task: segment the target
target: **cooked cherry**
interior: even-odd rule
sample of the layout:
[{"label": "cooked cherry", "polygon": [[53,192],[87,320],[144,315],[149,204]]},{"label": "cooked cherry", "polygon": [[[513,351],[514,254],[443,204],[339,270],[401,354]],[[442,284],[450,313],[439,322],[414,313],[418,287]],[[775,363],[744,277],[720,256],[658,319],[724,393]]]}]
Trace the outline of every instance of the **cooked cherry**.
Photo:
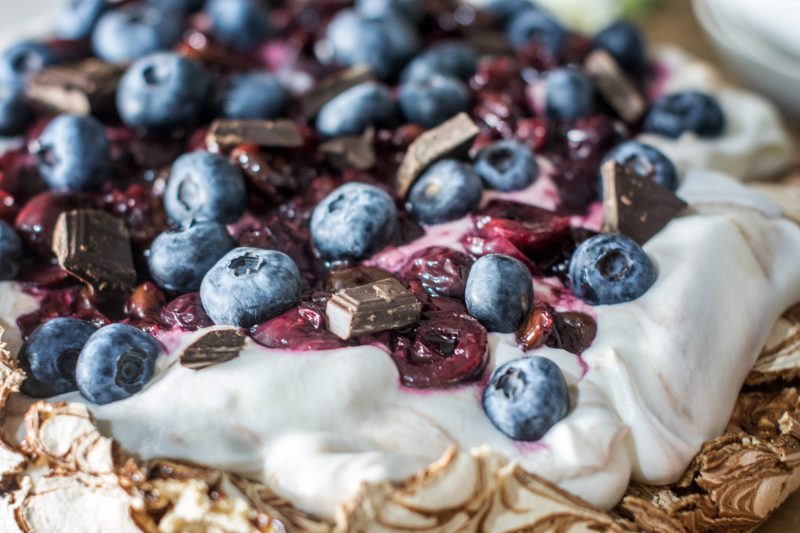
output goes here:
[{"label": "cooked cherry", "polygon": [[488,361],[487,342],[488,335],[486,329],[475,319],[467,315],[441,311],[429,313],[420,323],[412,334],[408,336],[399,335],[395,337],[392,354],[400,375],[401,381],[405,386],[416,388],[430,388],[451,386],[480,379]]},{"label": "cooked cherry", "polygon": [[556,313],[552,306],[546,303],[537,303],[525,319],[523,323],[515,335],[517,343],[525,350],[532,350],[541,347],[547,342],[551,335],[555,326],[555,317]]},{"label": "cooked cherry", "polygon": [[546,342],[548,346],[563,349],[571,353],[578,355],[584,352],[592,343],[597,333],[597,324],[593,317],[584,313],[574,312],[556,313],[554,327],[551,335]]},{"label": "cooked cherry", "polygon": [[327,296],[318,296],[309,302],[304,302],[265,323],[253,328],[252,333],[253,340],[268,348],[303,351],[337,349],[349,345],[326,329],[324,312]]},{"label": "cooked cherry", "polygon": [[463,299],[468,274],[473,261],[469,256],[447,247],[431,247],[422,250],[415,254],[404,268],[400,275],[408,282],[417,280],[432,297],[442,296]]},{"label": "cooked cherry", "polygon": [[164,295],[158,287],[152,282],[145,282],[137,287],[125,303],[124,308],[124,313],[131,318],[155,321],[160,321],[161,309],[165,300]]},{"label": "cooked cherry", "polygon": [[26,244],[33,250],[46,255],[50,254],[52,236],[52,232],[59,215],[63,212],[81,208],[90,207],[88,197],[76,193],[47,191],[30,199],[16,217],[15,227]]},{"label": "cooked cherry", "polygon": [[203,308],[200,298],[199,293],[188,293],[174,299],[162,308],[160,318],[163,323],[169,327],[176,327],[188,331],[195,331],[203,328],[212,326],[213,323]]}]

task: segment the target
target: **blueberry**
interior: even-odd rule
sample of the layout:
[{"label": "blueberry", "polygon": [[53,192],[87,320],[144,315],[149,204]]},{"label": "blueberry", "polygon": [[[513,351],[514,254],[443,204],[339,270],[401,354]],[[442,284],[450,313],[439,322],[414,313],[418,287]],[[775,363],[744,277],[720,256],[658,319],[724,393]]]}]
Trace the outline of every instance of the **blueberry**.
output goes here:
[{"label": "blueberry", "polygon": [[126,63],[154,52],[168,49],[180,39],[182,30],[182,19],[176,12],[163,10],[148,4],[129,4],[109,11],[100,17],[92,34],[92,44],[95,54],[103,60],[113,63]]},{"label": "blueberry", "polygon": [[0,54],[0,82],[21,86],[35,74],[54,62],[55,58],[49,47],[42,43],[31,41],[23,41],[7,49]]},{"label": "blueberry", "polygon": [[630,238],[620,235],[598,235],[581,243],[575,251],[570,262],[569,275],[571,289],[578,298],[591,305],[608,305],[622,303],[634,300],[641,296],[653,285],[657,276],[654,264],[641,247]]},{"label": "blueberry", "polygon": [[166,211],[172,221],[176,223],[186,225],[194,221],[215,221],[225,224],[235,222],[243,213],[246,206],[246,189],[244,180],[239,170],[222,155],[205,152],[193,152],[182,155],[173,164],[164,195],[164,203]]},{"label": "blueberry", "polygon": [[487,185],[490,188],[506,192],[521,190],[527,187],[537,179],[539,172],[538,164],[535,156],[528,148],[516,141],[510,140],[496,142],[482,149],[477,155],[474,165],[475,170]]},{"label": "blueberry", "polygon": [[408,121],[421,125],[426,128],[433,128],[457,114],[468,110],[471,102],[471,97],[468,87],[461,81],[452,77],[435,74],[424,80],[417,80],[405,83],[400,89],[399,100],[401,110]]},{"label": "blueberry", "polygon": [[108,4],[106,0],[68,0],[61,9],[55,21],[55,34],[62,39],[71,40],[79,40],[88,38],[91,35],[96,23],[107,8]]},{"label": "blueberry", "polygon": [[0,136],[17,135],[23,133],[32,116],[32,112],[25,99],[23,89],[11,83],[6,84],[0,83]]},{"label": "blueberry", "polygon": [[244,51],[256,46],[266,39],[270,30],[269,14],[265,7],[258,0],[208,0],[204,8],[210,19],[212,32],[217,40],[235,49]]},{"label": "blueberry", "polygon": [[319,133],[326,137],[331,137],[360,134],[369,127],[389,125],[395,117],[395,106],[390,91],[385,85],[373,82],[366,82],[351,88],[338,95],[323,106],[317,117],[316,126]]},{"label": "blueberry", "polygon": [[613,23],[598,33],[594,39],[594,46],[608,52],[617,62],[624,71],[635,76],[642,74],[647,65],[647,57],[645,41],[641,33],[637,27],[629,22],[620,20]]},{"label": "blueberry", "polygon": [[656,182],[667,189],[675,191],[678,185],[676,166],[667,156],[657,149],[649,145],[633,140],[629,140],[613,148],[603,159],[603,163],[613,159],[621,165],[632,168],[636,175],[650,177]]},{"label": "blueberry", "polygon": [[75,373],[78,389],[83,397],[94,404],[105,404],[127,398],[141,390],[151,378],[154,372],[156,360],[160,350],[159,344],[148,334],[127,324],[116,323],[103,327],[95,332],[87,341],[79,355]]},{"label": "blueberry", "polygon": [[22,241],[11,225],[0,219],[0,281],[14,279],[19,272],[20,267],[19,262],[23,255]]},{"label": "blueberry", "polygon": [[167,290],[184,293],[198,291],[204,276],[218,260],[235,247],[235,242],[224,225],[214,222],[197,222],[188,227],[165,231],[154,240],[150,248],[148,261],[150,272],[155,282],[161,287]]},{"label": "blueberry", "polygon": [[232,76],[230,80],[223,100],[223,114],[226,118],[239,119],[270,119],[278,117],[284,113],[288,105],[290,96],[288,91],[276,77],[270,74],[262,72],[251,72]]},{"label": "blueberry", "polygon": [[356,0],[355,7],[359,14],[367,18],[378,18],[386,16],[399,15],[404,17],[408,20],[414,22],[419,21],[423,14],[421,7],[422,0]]},{"label": "blueberry", "polygon": [[418,222],[429,225],[438,224],[459,219],[463,217],[478,207],[481,201],[483,189],[480,177],[471,166],[452,159],[445,159],[431,165],[414,183],[408,193],[406,208]]},{"label": "blueberry", "polygon": [[387,193],[373,186],[362,183],[348,183],[337,188],[315,207],[311,220],[311,231],[312,241],[316,249],[325,260],[332,261],[363,259],[392,242],[398,230],[397,211],[393,200]]},{"label": "blueberry", "polygon": [[415,81],[424,81],[436,74],[448,76],[466,81],[474,75],[477,69],[477,55],[471,47],[463,42],[455,40],[449,40],[437,43],[415,57],[406,67],[401,74],[401,78],[404,82]]},{"label": "blueberry", "polygon": [[510,44],[516,49],[520,49],[533,42],[537,43],[554,53],[559,53],[568,35],[564,27],[551,14],[535,9],[526,9],[513,16],[507,27],[507,38]]},{"label": "blueberry", "polygon": [[59,115],[48,124],[38,139],[31,145],[37,160],[37,167],[44,180],[51,189],[79,191],[95,188],[102,183],[110,166],[110,146],[102,124],[91,116]]},{"label": "blueberry", "polygon": [[527,267],[517,259],[502,254],[492,254],[481,257],[472,265],[466,285],[465,300],[469,314],[479,320],[489,331],[503,333],[515,332],[523,322],[533,304],[534,294],[532,277]]},{"label": "blueberry", "polygon": [[648,112],[645,118],[643,127],[644,131],[658,134],[675,139],[687,132],[692,132],[701,137],[710,138],[718,137],[723,134],[726,124],[726,120],[724,112],[717,100],[708,94],[696,91],[683,91],[665,95],[654,104]]},{"label": "blueberry", "polygon": [[171,52],[160,52],[139,59],[129,67],[120,82],[116,96],[117,108],[121,118],[128,126],[151,128],[167,128],[185,125],[196,120],[198,114],[202,112],[209,90],[209,78],[202,66],[194,61]]},{"label": "blueberry", "polygon": [[20,390],[29,396],[37,398],[51,397],[77,390],[75,374],[78,357],[85,344],[97,329],[93,324],[76,318],[55,318],[40,325],[32,332],[25,342],[19,354],[19,363],[27,376]]},{"label": "blueberry", "polygon": [[568,413],[570,400],[568,387],[562,372],[558,366],[547,358],[531,356],[509,361],[495,370],[483,394],[483,405],[485,412],[495,427],[511,439],[522,441],[536,441],[542,438],[550,428],[565,417]]},{"label": "blueberry", "polygon": [[216,263],[203,279],[200,290],[202,304],[211,319],[217,324],[224,324],[242,327],[250,327],[275,317],[298,303],[300,298],[300,273],[297,266],[290,257],[279,251],[240,247],[231,251]]},{"label": "blueberry", "polygon": [[551,71],[547,76],[546,108],[548,117],[568,121],[572,121],[594,113],[594,86],[588,76],[579,70],[572,68],[561,68]]},{"label": "blueberry", "polygon": [[415,28],[404,18],[392,15],[375,18],[365,18],[352,9],[344,9],[337,14],[327,28],[326,37],[335,61],[340,64],[350,66],[364,64],[369,65],[380,78],[389,78],[398,72],[420,47],[420,40]]}]

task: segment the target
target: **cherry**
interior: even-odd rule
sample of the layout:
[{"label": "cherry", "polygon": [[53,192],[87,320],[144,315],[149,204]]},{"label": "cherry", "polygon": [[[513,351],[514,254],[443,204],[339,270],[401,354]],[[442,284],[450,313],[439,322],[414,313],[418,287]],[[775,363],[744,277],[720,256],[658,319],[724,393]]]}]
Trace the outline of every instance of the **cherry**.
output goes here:
[{"label": "cherry", "polygon": [[126,316],[136,319],[148,320],[156,322],[160,320],[161,309],[165,301],[164,295],[158,287],[153,282],[145,282],[137,287],[125,303],[124,306],[124,312]]},{"label": "cherry", "polygon": [[401,277],[408,282],[413,281],[418,281],[428,294],[433,297],[442,296],[463,299],[467,279],[473,260],[468,256],[462,253],[446,247],[430,247],[417,252],[410,260],[401,273]]},{"label": "cherry", "polygon": [[585,351],[592,343],[597,333],[597,324],[593,317],[584,313],[574,312],[564,312],[555,315],[554,327],[552,333],[546,341],[547,345],[551,347],[563,349],[574,354],[579,355]]},{"label": "cherry", "polygon": [[169,327],[176,327],[188,331],[195,331],[203,328],[212,326],[213,323],[205,311],[201,302],[199,293],[194,292],[182,295],[173,300],[162,308],[160,317],[160,321]]},{"label": "cherry", "polygon": [[552,306],[546,303],[537,303],[530,312],[515,335],[517,343],[525,350],[531,350],[539,348],[544,345],[552,335],[556,320],[556,313]]},{"label": "cherry", "polygon": [[20,211],[15,220],[15,227],[21,237],[32,250],[44,255],[50,254],[53,229],[60,214],[71,210],[90,207],[90,203],[88,197],[77,193],[65,192],[46,191],[30,199]]},{"label": "cherry", "polygon": [[458,314],[445,311],[429,312],[409,336],[399,334],[395,336],[392,348],[392,356],[398,369],[402,384],[408,387],[425,389],[451,386],[480,379],[488,361],[487,343],[488,335],[486,330],[477,320],[466,314]]},{"label": "cherry", "polygon": [[265,323],[255,327],[252,331],[252,338],[258,343],[268,348],[279,349],[286,349],[300,351],[325,350],[346,347],[348,344],[326,329],[325,316],[325,308],[328,298],[327,294],[317,294],[311,301],[302,303]]}]

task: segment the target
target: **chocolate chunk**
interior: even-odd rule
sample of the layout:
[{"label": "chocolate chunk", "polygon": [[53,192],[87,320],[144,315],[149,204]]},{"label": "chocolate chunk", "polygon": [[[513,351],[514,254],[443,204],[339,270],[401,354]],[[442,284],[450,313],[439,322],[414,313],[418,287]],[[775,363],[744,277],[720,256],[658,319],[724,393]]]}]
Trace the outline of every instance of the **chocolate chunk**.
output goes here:
[{"label": "chocolate chunk", "polygon": [[303,146],[304,140],[295,122],[287,119],[269,120],[218,119],[212,123],[206,137],[206,144],[210,151],[218,151],[244,144],[251,144],[263,147],[274,148],[295,148]]},{"label": "chocolate chunk", "polygon": [[308,117],[314,117],[318,112],[327,102],[348,89],[360,84],[374,79],[374,74],[368,66],[360,65],[337,72],[320,80],[316,85],[301,98],[301,109],[303,114]]},{"label": "chocolate chunk", "polygon": [[589,348],[596,336],[597,330],[597,325],[595,319],[586,314],[577,312],[564,312],[555,314],[553,327],[550,335],[546,341],[547,346],[562,349],[573,354],[579,355]]},{"label": "chocolate chunk", "polygon": [[401,328],[419,322],[422,305],[410,291],[394,278],[389,278],[364,285],[340,291],[333,296],[327,305],[326,312],[328,329],[342,339],[348,339],[359,335]]},{"label": "chocolate chunk", "polygon": [[364,134],[357,136],[348,136],[338,137],[323,143],[318,148],[319,152],[324,155],[335,165],[340,168],[354,168],[360,170],[366,170],[372,167],[376,162],[376,156],[373,145],[374,135],[374,129],[370,128]]},{"label": "chocolate chunk", "polygon": [[38,73],[30,82],[26,90],[26,95],[31,101],[50,112],[84,115],[113,109],[117,85],[124,71],[122,67],[91,58],[75,64],[52,66]]},{"label": "chocolate chunk", "polygon": [[129,232],[123,220],[103,211],[88,209],[82,209],[62,213],[57,220],[53,233],[52,248],[62,268],[89,285],[95,295],[102,296],[132,292],[136,281],[136,275],[131,248]]},{"label": "chocolate chunk", "polygon": [[637,122],[646,110],[646,102],[643,96],[625,75],[615,60],[608,52],[598,49],[589,54],[585,61],[585,67],[589,76],[591,77],[600,93],[622,119],[629,123]]},{"label": "chocolate chunk", "polygon": [[214,329],[205,333],[183,350],[180,356],[180,363],[184,366],[197,370],[229,361],[237,357],[243,348],[247,338],[243,329],[233,327],[226,327],[218,329]]},{"label": "chocolate chunk", "polygon": [[385,270],[375,267],[359,266],[336,269],[329,273],[324,283],[324,287],[326,291],[332,293],[386,279],[392,278],[392,274]]},{"label": "chocolate chunk", "polygon": [[479,133],[479,128],[466,113],[460,113],[437,127],[427,131],[413,141],[405,155],[397,174],[397,188],[398,194],[401,198],[405,196],[416,178],[429,166],[440,159],[465,153]]},{"label": "chocolate chunk", "polygon": [[603,208],[603,233],[620,233],[629,237],[641,245],[645,243],[667,225],[672,219],[686,208],[687,204],[668,189],[660,185],[650,176],[640,176],[631,166],[621,165],[612,159],[601,167],[604,191]]}]

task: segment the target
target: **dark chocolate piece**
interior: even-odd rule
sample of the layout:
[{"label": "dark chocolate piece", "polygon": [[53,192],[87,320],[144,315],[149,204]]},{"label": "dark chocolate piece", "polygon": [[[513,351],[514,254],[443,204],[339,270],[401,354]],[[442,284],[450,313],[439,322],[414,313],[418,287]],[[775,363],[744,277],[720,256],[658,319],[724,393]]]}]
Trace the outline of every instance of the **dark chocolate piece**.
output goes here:
[{"label": "dark chocolate piece", "polygon": [[123,220],[100,210],[82,209],[61,213],[53,230],[52,249],[61,267],[90,286],[94,294],[101,296],[132,292],[136,282],[136,273],[131,248],[129,232]]},{"label": "dark chocolate piece", "polygon": [[267,120],[219,119],[212,122],[206,137],[206,144],[210,151],[218,151],[244,144],[251,144],[271,148],[295,148],[303,146],[304,140],[295,122],[287,119]]},{"label": "dark chocolate piece", "polygon": [[304,115],[308,117],[314,117],[319,111],[327,102],[348,89],[360,84],[374,79],[374,74],[368,66],[364,65],[359,65],[335,73],[320,80],[312,89],[302,96],[301,101],[301,110]]},{"label": "dark chocolate piece", "polygon": [[366,170],[372,167],[376,162],[376,156],[373,145],[374,135],[374,129],[370,128],[361,135],[357,136],[348,136],[338,137],[323,143],[318,147],[319,152],[324,155],[335,165],[340,168],[354,168],[360,170]]},{"label": "dark chocolate piece", "polygon": [[116,90],[119,80],[124,72],[124,68],[106,63],[94,58],[90,58],[75,64],[52,66],[38,73],[27,86],[26,95],[30,100],[47,111],[55,113],[67,113],[81,115],[86,115],[113,109]]},{"label": "dark chocolate piece", "polygon": [[590,53],[585,60],[585,69],[594,82],[599,92],[624,121],[633,123],[640,119],[646,109],[646,102],[642,94],[626,76],[614,59],[607,51],[598,49]]},{"label": "dark chocolate piece", "polygon": [[332,293],[386,279],[392,278],[392,274],[385,270],[379,268],[366,266],[355,266],[336,269],[330,272],[324,282],[324,287],[327,292]]},{"label": "dark chocolate piece", "polygon": [[340,291],[333,296],[326,306],[327,323],[328,329],[342,339],[349,339],[355,336],[400,328],[411,325],[419,321],[422,305],[410,291],[394,278],[388,278],[382,280]]},{"label": "dark chocolate piece", "polygon": [[229,361],[237,357],[243,348],[247,337],[243,329],[234,327],[226,327],[206,332],[182,351],[179,362],[184,366],[197,370]]},{"label": "dark chocolate piece", "polygon": [[466,153],[479,133],[479,128],[466,113],[460,113],[433,129],[426,131],[413,141],[405,155],[401,165],[397,172],[397,187],[398,195],[403,199],[416,178],[431,164],[441,159]]},{"label": "dark chocolate piece", "polygon": [[687,207],[687,203],[677,197],[673,192],[657,183],[651,176],[642,176],[636,173],[634,168],[610,160],[601,167],[604,194],[603,205],[603,233],[620,233],[629,237],[641,245],[645,243],[662,229],[676,216]]}]

